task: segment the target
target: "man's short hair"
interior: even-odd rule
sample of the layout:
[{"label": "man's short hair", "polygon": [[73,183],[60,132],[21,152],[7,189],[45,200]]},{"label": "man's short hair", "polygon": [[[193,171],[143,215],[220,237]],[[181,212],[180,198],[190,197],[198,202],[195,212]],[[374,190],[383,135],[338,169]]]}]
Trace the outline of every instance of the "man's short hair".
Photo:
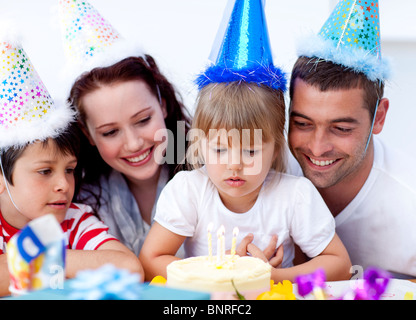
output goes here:
[{"label": "man's short hair", "polygon": [[315,57],[312,58],[301,56],[297,60],[293,68],[290,84],[290,99],[293,99],[294,87],[295,80],[298,78],[310,85],[318,88],[322,91],[360,88],[364,90],[364,100],[367,108],[370,114],[370,119],[373,119],[376,107],[380,99],[383,98],[384,92],[384,81],[371,81],[362,73],[357,72],[338,64]]}]

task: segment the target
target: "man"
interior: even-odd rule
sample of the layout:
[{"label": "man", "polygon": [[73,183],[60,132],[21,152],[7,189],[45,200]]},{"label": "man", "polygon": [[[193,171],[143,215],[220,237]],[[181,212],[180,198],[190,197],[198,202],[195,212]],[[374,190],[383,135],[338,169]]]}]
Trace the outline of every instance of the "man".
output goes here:
[{"label": "man", "polygon": [[[367,10],[356,2],[340,1],[315,41],[310,48],[305,47],[293,68],[290,89],[289,134],[288,138],[291,152],[298,162],[304,175],[311,180],[317,188],[336,220],[337,232],[347,249],[355,269],[352,273],[374,266],[388,270],[396,277],[416,278],[416,234],[414,230],[416,223],[416,176],[413,161],[373,136],[382,131],[389,106],[389,100],[383,97],[385,80],[387,72],[379,50],[379,32],[372,32],[371,27],[379,31],[378,16],[378,2],[370,3]],[[369,34],[375,36],[374,46],[364,36]],[[351,42],[357,44],[357,48],[351,49]],[[329,50],[330,42],[335,47]]]}]

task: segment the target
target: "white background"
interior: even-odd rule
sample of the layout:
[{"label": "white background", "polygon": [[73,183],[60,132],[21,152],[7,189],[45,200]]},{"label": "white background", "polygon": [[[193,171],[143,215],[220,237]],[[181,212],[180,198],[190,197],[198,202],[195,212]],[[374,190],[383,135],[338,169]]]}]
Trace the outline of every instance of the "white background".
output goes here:
[{"label": "white background", "polygon": [[[124,38],[140,41],[147,53],[153,56],[167,77],[173,82],[180,92],[189,110],[193,111],[196,94],[196,89],[192,82],[196,74],[201,71],[208,62],[208,57],[228,0],[90,0],[91,4],[121,33]],[[386,141],[395,145],[416,157],[416,136],[415,132],[416,106],[413,94],[416,89],[416,0],[380,0],[382,54],[391,58],[393,63],[393,77],[387,85],[385,96],[391,100],[386,126],[380,136]],[[22,32],[24,48],[49,91],[54,98],[63,98],[62,87],[58,75],[64,63],[64,57],[57,11],[58,0],[0,0],[0,19],[12,19]],[[336,4],[336,0],[266,0],[266,14],[275,64],[290,72],[296,57],[296,42],[304,35],[317,33]]]}]

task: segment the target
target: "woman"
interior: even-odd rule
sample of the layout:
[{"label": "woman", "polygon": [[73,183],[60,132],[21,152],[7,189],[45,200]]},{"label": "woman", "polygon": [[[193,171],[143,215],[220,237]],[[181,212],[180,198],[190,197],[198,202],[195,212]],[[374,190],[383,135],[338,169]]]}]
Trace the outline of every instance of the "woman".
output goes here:
[{"label": "woman", "polygon": [[172,85],[160,72],[153,58],[147,54],[142,57],[129,57],[109,67],[97,68],[81,75],[72,87],[68,101],[78,111],[80,128],[84,134],[79,164],[82,171],[82,184],[76,199],[93,206],[99,216],[110,228],[110,232],[138,255],[151,223],[154,212],[154,207],[161,190],[172,177],[176,171],[182,169],[177,164],[186,158],[182,145],[190,125],[190,117]]}]

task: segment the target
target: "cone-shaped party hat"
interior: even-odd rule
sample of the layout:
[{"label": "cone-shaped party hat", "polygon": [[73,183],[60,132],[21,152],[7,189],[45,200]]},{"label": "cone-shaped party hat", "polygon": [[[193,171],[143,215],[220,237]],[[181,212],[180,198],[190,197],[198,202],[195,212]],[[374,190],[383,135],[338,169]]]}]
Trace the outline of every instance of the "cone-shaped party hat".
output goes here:
[{"label": "cone-shaped party hat", "polygon": [[300,56],[315,57],[330,61],[344,66],[358,72],[362,72],[372,81],[388,79],[389,69],[388,62],[381,57],[380,30],[379,1],[340,0],[323,26],[317,36],[306,39],[297,52]]},{"label": "cone-shaped party hat", "polygon": [[0,39],[0,149],[6,149],[10,147],[19,147],[37,140],[43,140],[50,137],[54,137],[65,129],[74,116],[74,112],[65,104],[56,104],[51,97],[49,93],[21,45],[8,40]]},{"label": "cone-shaped party hat", "polygon": [[212,65],[207,68],[203,73],[199,75],[196,81],[198,85],[199,89],[210,83],[218,83],[238,81],[251,82],[259,84],[266,85],[275,89],[286,90],[286,81],[285,74],[278,68],[274,66],[272,56],[268,31],[264,9],[263,0],[232,0],[228,5],[233,4],[230,18],[225,15],[224,18],[227,23],[224,35],[220,40],[219,49]]},{"label": "cone-shaped party hat", "polygon": [[58,11],[61,25],[62,38],[66,57],[70,68],[75,67],[78,71],[87,71],[95,67],[103,67],[111,65],[121,60],[130,56],[142,56],[143,52],[140,45],[131,42],[127,42],[113,26],[86,0],[59,0],[59,7]]}]

